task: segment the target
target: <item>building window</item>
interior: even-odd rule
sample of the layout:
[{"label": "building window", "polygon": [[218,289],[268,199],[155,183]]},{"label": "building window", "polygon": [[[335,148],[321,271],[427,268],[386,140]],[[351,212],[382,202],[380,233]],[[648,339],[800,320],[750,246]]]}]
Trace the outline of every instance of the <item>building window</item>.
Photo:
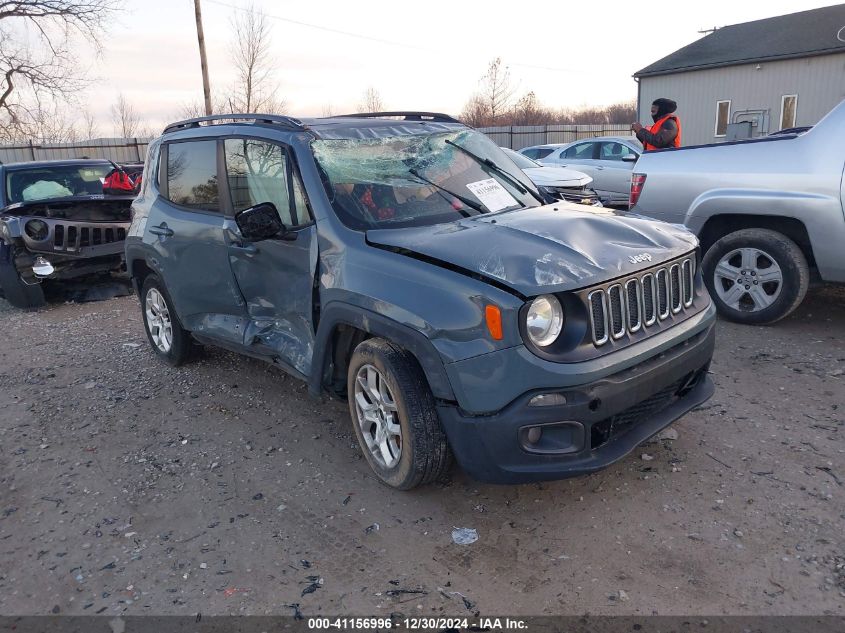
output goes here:
[{"label": "building window", "polygon": [[724,100],[722,101],[717,101],[716,108],[715,135],[717,137],[723,137],[726,135],[728,123],[729,123],[731,102],[730,100]]},{"label": "building window", "polygon": [[782,95],[780,130],[795,127],[797,118],[797,95]]}]

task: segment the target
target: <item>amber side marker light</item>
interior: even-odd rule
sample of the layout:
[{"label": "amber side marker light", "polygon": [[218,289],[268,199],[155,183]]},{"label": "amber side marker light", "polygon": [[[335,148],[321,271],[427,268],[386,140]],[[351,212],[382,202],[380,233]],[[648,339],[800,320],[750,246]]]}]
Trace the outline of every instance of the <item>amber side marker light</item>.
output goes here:
[{"label": "amber side marker light", "polygon": [[486,322],[489,332],[494,340],[502,340],[503,334],[501,315],[500,309],[494,305],[487,305],[485,309]]}]

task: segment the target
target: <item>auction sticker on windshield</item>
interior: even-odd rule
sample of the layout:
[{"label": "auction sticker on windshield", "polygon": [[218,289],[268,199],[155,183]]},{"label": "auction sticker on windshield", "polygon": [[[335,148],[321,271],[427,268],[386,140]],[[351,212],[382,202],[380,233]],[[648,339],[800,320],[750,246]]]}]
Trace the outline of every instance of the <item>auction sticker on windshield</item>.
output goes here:
[{"label": "auction sticker on windshield", "polygon": [[465,186],[487,207],[490,212],[495,212],[517,204],[517,202],[499,182],[492,178],[470,183]]}]

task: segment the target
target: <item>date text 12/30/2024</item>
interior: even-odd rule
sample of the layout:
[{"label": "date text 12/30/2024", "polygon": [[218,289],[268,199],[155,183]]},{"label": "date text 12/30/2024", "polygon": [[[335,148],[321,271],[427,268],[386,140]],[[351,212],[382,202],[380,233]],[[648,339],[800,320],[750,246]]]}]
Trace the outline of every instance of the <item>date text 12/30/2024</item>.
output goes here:
[{"label": "date text 12/30/2024", "polygon": [[508,618],[485,617],[471,618],[415,617],[394,619],[381,617],[375,618],[324,617],[322,618],[308,618],[307,625],[310,630],[386,630],[391,629],[416,631],[454,629],[463,630],[472,629],[495,630],[527,630],[527,624],[524,620]]}]

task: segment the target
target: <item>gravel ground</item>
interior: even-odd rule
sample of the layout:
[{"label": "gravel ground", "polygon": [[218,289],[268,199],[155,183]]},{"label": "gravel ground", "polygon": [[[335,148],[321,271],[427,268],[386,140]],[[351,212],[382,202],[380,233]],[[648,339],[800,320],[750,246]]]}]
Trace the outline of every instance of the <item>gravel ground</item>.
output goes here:
[{"label": "gravel ground", "polygon": [[[303,385],[260,362],[208,349],[193,364],[176,370],[158,363],[148,348],[134,296],[96,303],[54,305],[35,313],[16,312],[0,301],[3,344],[0,348],[0,604],[1,614],[294,614],[383,614],[429,615],[512,614],[845,614],[845,375],[845,292],[840,288],[814,288],[800,310],[773,328],[752,328],[721,322],[713,370],[717,396],[673,426],[678,435],[640,447],[625,460],[597,475],[547,484],[501,487],[479,484],[456,469],[449,483],[406,493],[390,491],[373,480],[355,442],[344,403],[309,400]],[[454,527],[475,528],[480,538],[470,546],[452,543]]]}]

